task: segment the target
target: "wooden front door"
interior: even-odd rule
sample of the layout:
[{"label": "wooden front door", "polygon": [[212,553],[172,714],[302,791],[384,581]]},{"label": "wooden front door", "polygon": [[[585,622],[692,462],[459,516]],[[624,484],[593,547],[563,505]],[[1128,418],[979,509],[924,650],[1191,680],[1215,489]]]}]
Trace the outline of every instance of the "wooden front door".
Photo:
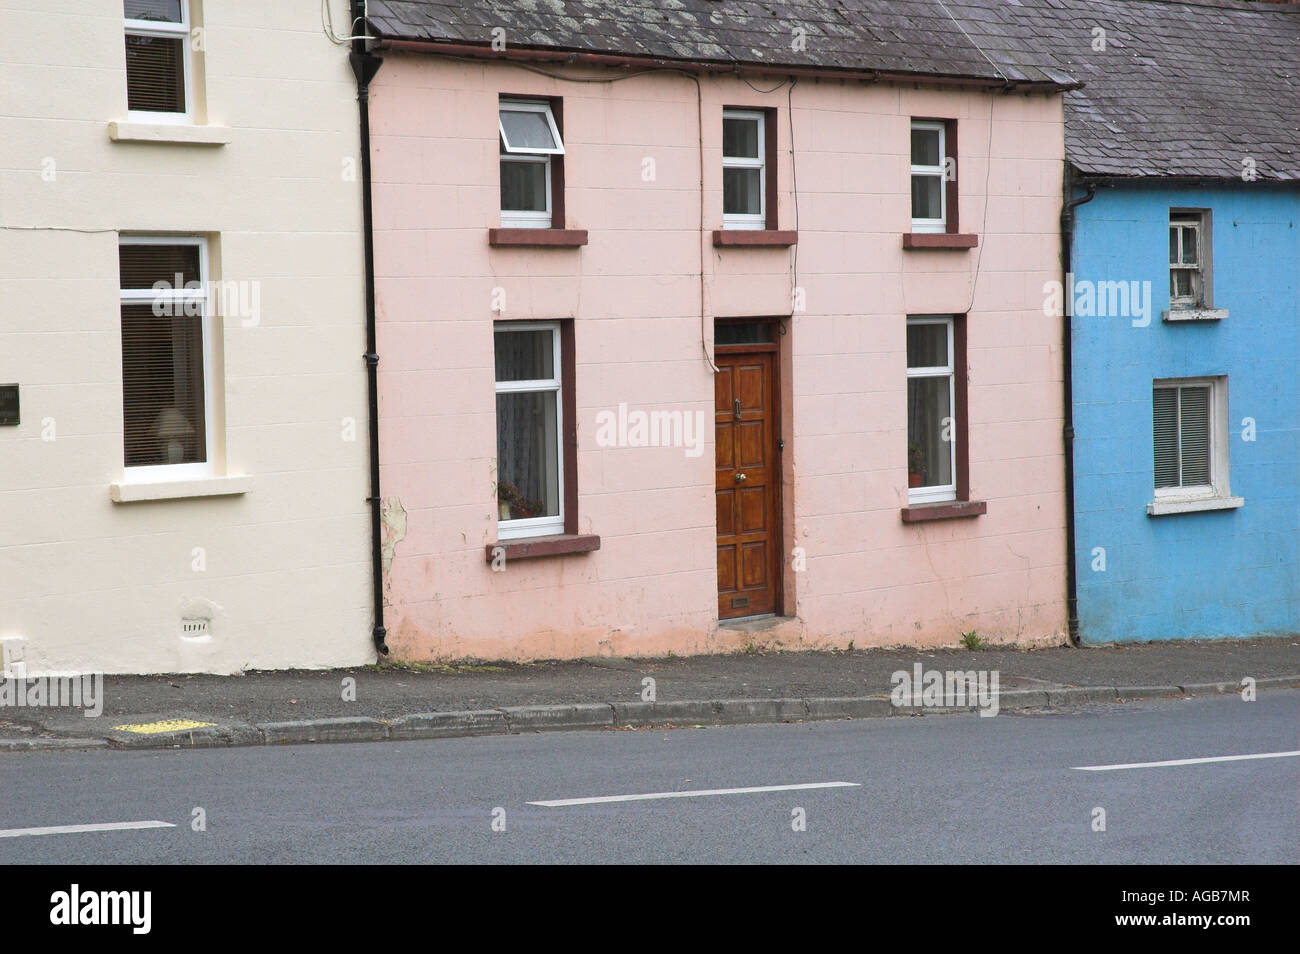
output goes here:
[{"label": "wooden front door", "polygon": [[780,466],[777,451],[777,432],[775,372],[776,347],[769,345],[763,350],[738,353],[718,347],[715,389],[717,554],[720,620],[778,612],[782,560],[779,521]]}]

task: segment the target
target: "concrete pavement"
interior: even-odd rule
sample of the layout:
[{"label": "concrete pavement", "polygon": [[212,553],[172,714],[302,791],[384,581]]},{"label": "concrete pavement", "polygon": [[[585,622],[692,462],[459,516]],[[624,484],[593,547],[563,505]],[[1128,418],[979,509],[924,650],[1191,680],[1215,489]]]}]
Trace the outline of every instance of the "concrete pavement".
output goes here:
[{"label": "concrete pavement", "polygon": [[910,714],[942,710],[901,708],[891,703],[892,674],[903,670],[997,672],[999,708],[1033,710],[1139,699],[1240,692],[1243,678],[1255,680],[1259,691],[1300,684],[1300,638],[1149,643],[1109,647],[1024,650],[867,650],[851,652],[765,653],[646,660],[607,658],[570,662],[405,667],[400,664],[349,670],[244,673],[238,676],[105,676],[101,716],[90,719],[80,710],[0,706],[0,751],[78,747],[165,748],[438,738],[569,729],[810,721]]}]

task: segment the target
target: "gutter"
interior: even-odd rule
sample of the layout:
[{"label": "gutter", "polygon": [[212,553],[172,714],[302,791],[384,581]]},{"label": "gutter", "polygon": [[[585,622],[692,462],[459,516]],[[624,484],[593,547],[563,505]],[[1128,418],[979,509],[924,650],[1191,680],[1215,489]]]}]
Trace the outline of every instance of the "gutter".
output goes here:
[{"label": "gutter", "polygon": [[1036,91],[1047,93],[1062,92],[1082,88],[1083,82],[1060,83],[1049,81],[1010,81],[1000,78],[948,76],[891,72],[729,62],[711,62],[632,55],[514,47],[499,51],[487,45],[384,38],[373,44],[372,48],[386,51],[421,53],[517,62],[545,62],[618,68],[672,69],[690,72],[742,75],[784,75],[914,84],[969,88]]},{"label": "gutter", "polygon": [[1096,185],[1090,182],[1082,183],[1087,192],[1085,196],[1070,198],[1075,188],[1069,160],[1064,162],[1063,193],[1065,200],[1061,211],[1063,312],[1062,331],[1064,421],[1063,431],[1066,522],[1067,572],[1067,631],[1070,644],[1076,647],[1080,645],[1077,582],[1074,470],[1074,440],[1072,384],[1072,304],[1064,297],[1072,293],[1069,284],[1072,266],[1072,248],[1076,207],[1095,199]]},{"label": "gutter", "polygon": [[1263,172],[1257,179],[1247,182],[1238,175],[1226,176],[1153,175],[1149,176],[1138,176],[1092,173],[1082,173],[1077,178],[1079,186],[1084,187],[1090,184],[1111,188],[1129,186],[1149,189],[1155,185],[1189,187],[1193,186],[1212,187],[1224,187],[1238,185],[1247,185],[1253,189],[1261,186],[1287,188],[1300,188],[1300,169],[1293,173],[1289,171],[1280,174],[1291,178],[1266,177]]},{"label": "gutter", "polygon": [[[371,165],[370,155],[369,86],[384,60],[365,51],[364,40],[355,39],[348,59],[356,77],[359,115],[366,311],[366,352],[363,356],[367,367],[368,398],[370,493],[367,499],[371,510],[371,550],[374,621],[372,637],[377,655],[388,655],[384,621],[382,547],[377,367],[379,360],[377,349]],[[364,22],[364,0],[351,0],[351,23]]]}]

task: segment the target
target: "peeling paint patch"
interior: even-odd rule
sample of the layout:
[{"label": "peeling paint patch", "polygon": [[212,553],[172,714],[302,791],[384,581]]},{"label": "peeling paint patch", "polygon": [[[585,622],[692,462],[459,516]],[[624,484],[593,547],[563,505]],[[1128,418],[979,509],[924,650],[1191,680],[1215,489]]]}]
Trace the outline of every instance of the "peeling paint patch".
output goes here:
[{"label": "peeling paint patch", "polygon": [[390,572],[396,546],[405,538],[407,531],[407,513],[399,498],[394,496],[386,498],[382,506],[381,517],[385,534],[382,550],[382,570],[386,577]]}]

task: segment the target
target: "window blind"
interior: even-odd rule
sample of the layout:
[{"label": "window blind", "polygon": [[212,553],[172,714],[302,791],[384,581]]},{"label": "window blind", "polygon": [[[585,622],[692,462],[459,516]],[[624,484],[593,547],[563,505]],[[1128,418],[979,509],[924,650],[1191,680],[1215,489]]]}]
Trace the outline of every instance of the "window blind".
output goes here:
[{"label": "window blind", "polygon": [[124,15],[126,19],[133,19],[177,23],[182,22],[183,6],[183,0],[124,0]]},{"label": "window blind", "polygon": [[128,34],[125,39],[126,47],[128,110],[181,113],[186,112],[184,65],[185,38]]},{"label": "window blind", "polygon": [[1158,387],[1153,390],[1153,435],[1155,487],[1160,488],[1211,484],[1210,441],[1210,387],[1199,385]]},{"label": "window blind", "polygon": [[[124,436],[124,460],[127,467],[206,462],[207,458],[202,299],[191,295],[189,301],[165,289],[144,302],[124,300],[121,311]],[[151,289],[158,280],[174,286],[178,273],[185,282],[200,280],[199,249],[197,245],[145,245],[127,244],[120,246],[120,273],[123,290]]]},{"label": "window blind", "polygon": [[1153,394],[1153,429],[1155,484],[1157,488],[1179,486],[1177,388],[1155,388]]},{"label": "window blind", "polygon": [[1210,484],[1209,411],[1209,389],[1205,387],[1184,387],[1179,389],[1180,403],[1181,482],[1184,486]]}]

